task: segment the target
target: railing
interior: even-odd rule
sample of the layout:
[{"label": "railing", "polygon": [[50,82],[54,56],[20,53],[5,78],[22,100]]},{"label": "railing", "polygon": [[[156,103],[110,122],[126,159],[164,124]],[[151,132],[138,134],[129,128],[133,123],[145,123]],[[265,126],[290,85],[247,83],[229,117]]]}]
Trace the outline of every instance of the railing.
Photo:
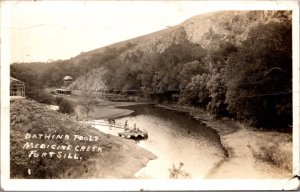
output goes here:
[{"label": "railing", "polygon": [[124,126],[124,124],[111,124],[103,122],[88,121],[87,124],[91,125],[95,125],[93,126],[98,125],[105,126],[121,129],[125,129]]}]

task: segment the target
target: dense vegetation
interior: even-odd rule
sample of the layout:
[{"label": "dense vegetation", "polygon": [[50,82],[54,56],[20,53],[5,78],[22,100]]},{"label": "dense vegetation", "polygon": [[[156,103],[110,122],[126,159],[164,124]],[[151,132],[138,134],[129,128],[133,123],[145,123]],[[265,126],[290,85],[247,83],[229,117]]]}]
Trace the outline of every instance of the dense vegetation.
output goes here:
[{"label": "dense vegetation", "polygon": [[221,36],[212,30],[205,34],[205,38],[211,43],[205,48],[198,44],[185,40],[177,44],[173,44],[162,52],[152,52],[147,54],[138,50],[129,54],[122,54],[136,45],[129,43],[119,48],[106,47],[102,53],[95,54],[87,59],[83,57],[78,63],[73,59],[50,63],[12,64],[11,69],[11,75],[26,82],[27,94],[31,97],[42,94],[42,92],[36,93],[38,87],[40,91],[43,87],[60,86],[65,75],[70,75],[76,78],[93,69],[101,69],[105,72],[102,78],[110,91],[119,91],[138,90],[144,92],[147,96],[160,95],[167,99],[175,93],[179,95],[178,103],[202,108],[217,116],[229,116],[258,127],[271,128],[285,128],[292,124],[292,29],[290,19],[283,22],[269,22],[252,28],[244,41],[237,43]]}]

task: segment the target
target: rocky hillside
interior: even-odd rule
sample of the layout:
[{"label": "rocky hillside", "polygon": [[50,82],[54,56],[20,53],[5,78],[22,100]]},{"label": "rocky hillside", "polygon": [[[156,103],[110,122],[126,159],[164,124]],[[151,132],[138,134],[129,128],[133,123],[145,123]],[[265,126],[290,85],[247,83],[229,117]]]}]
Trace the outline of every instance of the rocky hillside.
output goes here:
[{"label": "rocky hillside", "polygon": [[213,38],[209,38],[211,34],[216,38],[225,39],[228,41],[234,41],[235,43],[239,43],[245,40],[250,30],[260,24],[264,24],[272,22],[280,22],[288,17],[291,20],[291,16],[288,12],[270,11],[223,11],[219,12],[211,13],[192,17],[181,24],[184,28],[187,35],[187,39],[192,42],[201,44],[205,49],[209,44],[214,42]]},{"label": "rocky hillside", "polygon": [[[77,65],[87,63],[92,60],[96,62],[100,55],[105,55],[110,51],[114,51],[119,50],[114,57],[119,59],[123,62],[129,62],[133,63],[146,55],[153,54],[160,54],[173,45],[181,45],[187,42],[199,45],[206,50],[217,50],[221,43],[222,42],[229,42],[238,45],[247,38],[249,31],[261,24],[266,24],[272,22],[280,22],[291,19],[291,12],[283,11],[221,11],[194,16],[178,25],[153,33],[114,44],[104,48],[100,48],[89,52],[83,53],[73,58],[69,61]],[[98,78],[104,74],[102,71],[100,74],[92,73],[84,74],[85,78],[81,77],[77,79],[75,84],[85,84],[81,81],[85,80],[91,90],[98,90],[97,86],[93,82],[102,80]],[[72,88],[82,89],[82,86],[73,86]]]},{"label": "rocky hillside", "polygon": [[10,174],[11,178],[124,178],[133,178],[135,173],[151,159],[155,159],[154,155],[138,147],[134,142],[116,137],[107,135],[93,128],[77,122],[57,112],[48,109],[46,105],[40,104],[31,100],[24,99],[22,100],[15,100],[11,102],[10,112],[11,114],[10,143],[10,164],[11,170]]}]

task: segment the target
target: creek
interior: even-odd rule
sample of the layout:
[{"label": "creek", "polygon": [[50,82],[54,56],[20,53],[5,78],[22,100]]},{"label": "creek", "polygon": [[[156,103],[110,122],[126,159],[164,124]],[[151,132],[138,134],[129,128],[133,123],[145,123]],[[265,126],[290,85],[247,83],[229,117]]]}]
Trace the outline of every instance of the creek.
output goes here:
[{"label": "creek", "polygon": [[[134,105],[132,106],[121,107],[135,111],[131,115],[117,119],[115,119],[116,124],[124,124],[126,120],[131,128],[135,123],[139,129],[147,131],[149,136],[147,139],[136,141],[139,146],[151,152],[157,156],[157,159],[150,161],[146,166],[136,173],[136,177],[141,178],[162,179],[166,179],[170,178],[171,169],[174,165],[177,170],[180,163],[184,163],[179,172],[176,173],[179,178],[190,178],[194,179],[205,178],[209,171],[215,167],[217,163],[224,159],[225,155],[224,147],[221,145],[220,138],[216,131],[203,123],[184,113],[159,107],[152,105]],[[105,133],[118,136],[118,132],[122,132],[122,129],[114,128],[110,129],[108,126],[96,125],[96,128]],[[105,120],[96,120],[100,122]]]}]

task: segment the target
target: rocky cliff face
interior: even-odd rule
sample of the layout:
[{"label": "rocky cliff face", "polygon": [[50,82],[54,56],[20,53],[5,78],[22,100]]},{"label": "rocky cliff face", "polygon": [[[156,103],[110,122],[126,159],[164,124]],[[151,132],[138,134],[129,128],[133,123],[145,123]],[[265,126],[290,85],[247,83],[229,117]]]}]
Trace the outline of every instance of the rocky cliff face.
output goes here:
[{"label": "rocky cliff face", "polygon": [[236,43],[240,43],[241,41],[245,40],[250,29],[260,24],[265,24],[271,22],[280,22],[288,16],[289,20],[291,15],[286,12],[272,11],[220,11],[220,12],[205,14],[196,16],[191,18],[187,20],[181,24],[184,28],[186,32],[188,40],[194,43],[198,43],[205,48],[209,45],[210,42],[213,42],[214,38],[212,36],[224,39],[228,41],[232,41]]},{"label": "rocky cliff face", "polygon": [[87,74],[83,75],[76,79],[76,81],[72,82],[69,86],[69,88],[77,90],[84,90],[95,91],[106,90],[107,88],[103,80],[103,76],[106,72],[106,70],[102,68],[98,68],[96,69],[90,70]]}]

